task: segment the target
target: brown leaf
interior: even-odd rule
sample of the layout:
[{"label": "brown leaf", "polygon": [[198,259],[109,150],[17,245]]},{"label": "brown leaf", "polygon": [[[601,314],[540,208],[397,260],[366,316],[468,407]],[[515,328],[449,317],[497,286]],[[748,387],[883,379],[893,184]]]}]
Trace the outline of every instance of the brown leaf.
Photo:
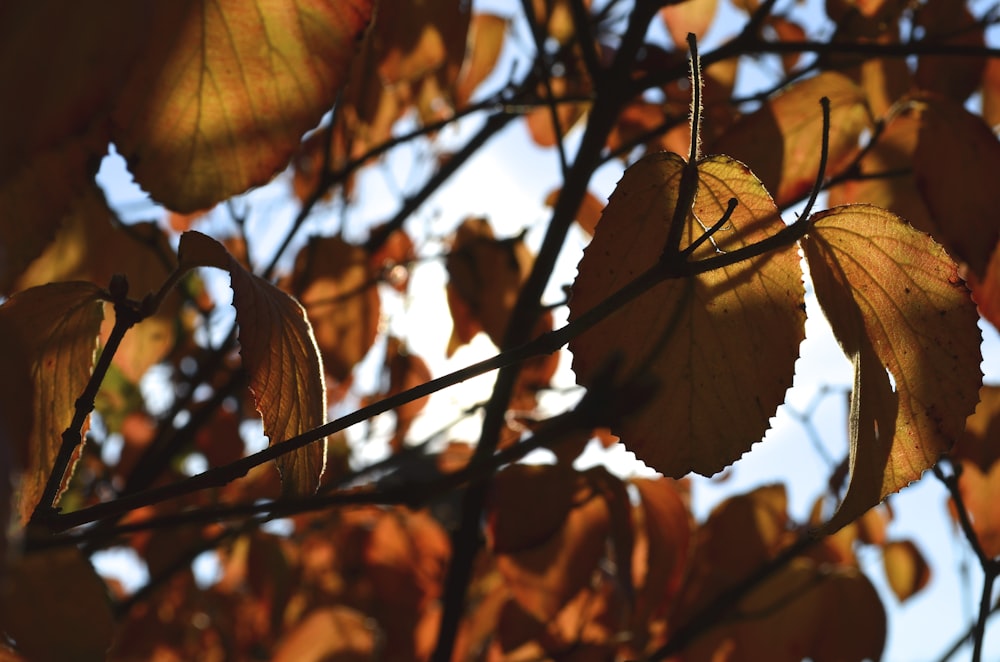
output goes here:
[{"label": "brown leaf", "polygon": [[[593,235],[599,222],[606,203],[600,200],[596,195],[589,191],[587,191],[576,213],[575,220],[584,231],[589,235]],[[558,199],[561,189],[554,189],[545,198],[544,204],[549,207],[554,207]]]},{"label": "brown leaf", "polygon": [[841,73],[825,72],[788,87],[773,97],[758,110],[736,122],[730,129],[709,146],[708,152],[726,154],[749,165],[768,191],[772,191],[777,205],[782,206],[795,201],[807,193],[814,184],[819,165],[822,130],[822,114],[819,99],[824,96],[830,99],[831,107],[830,149],[827,167],[827,175],[837,174],[857,154],[859,135],[873,127],[862,90]]},{"label": "brown leaf", "polygon": [[[551,466],[523,468],[516,465],[501,472],[497,478],[500,489],[495,491],[488,516],[491,546],[499,569],[515,599],[525,612],[541,622],[547,622],[586,584],[602,555],[611,526],[609,504],[570,471]],[[528,510],[514,510],[510,498],[530,505]],[[536,516],[524,519],[522,513],[531,511]]]},{"label": "brown leaf", "polygon": [[736,605],[729,624],[712,630],[697,640],[680,656],[680,660],[724,660],[728,662],[752,662],[758,660],[794,662],[807,658],[821,662],[844,660],[880,659],[886,639],[886,615],[875,589],[863,574],[853,569],[825,568],[806,558],[798,558],[769,578]]},{"label": "brown leaf", "polygon": [[297,254],[294,270],[286,289],[302,302],[309,316],[323,360],[325,370],[337,381],[344,382],[350,378],[354,366],[364,358],[377,336],[380,311],[380,299],[369,263],[369,256],[362,247],[350,244],[337,237],[315,237]]},{"label": "brown leaf", "polygon": [[969,514],[973,527],[982,549],[986,556],[993,558],[1000,554],[1000,510],[996,506],[1000,498],[1000,462],[996,462],[990,466],[988,470],[982,470],[970,461],[963,459],[961,472],[959,476],[959,489],[963,504]]},{"label": "brown leaf", "polygon": [[104,583],[81,553],[74,547],[63,547],[23,555],[13,562],[0,601],[0,627],[10,640],[16,641],[18,651],[34,662],[58,662],[63,660],[104,661],[112,640],[114,622]]},{"label": "brown leaf", "polygon": [[[386,355],[383,364],[383,379],[388,378],[386,387],[371,398],[376,400],[392,396],[430,381],[432,376],[426,362],[418,356],[410,353],[399,338],[389,337],[387,341]],[[400,406],[395,410],[396,420],[395,430],[389,444],[394,453],[402,450],[407,434],[414,420],[426,406],[429,395]]]},{"label": "brown leaf", "polygon": [[951,458],[970,462],[986,473],[1000,457],[1000,386],[984,384],[979,393],[979,401],[973,413],[966,420],[964,432],[957,440],[950,453]]},{"label": "brown leaf", "polygon": [[956,259],[966,262],[977,276],[983,275],[1000,235],[1000,226],[996,222],[996,201],[991,173],[1000,168],[1000,142],[981,118],[965,110],[960,103],[939,97],[923,96],[912,100],[910,106],[918,115],[920,122],[919,136],[912,164],[917,185],[930,212],[933,225],[932,233]]},{"label": "brown leaf", "polygon": [[530,272],[534,259],[520,237],[502,240],[495,239],[491,226],[486,218],[471,218],[464,221],[456,231],[446,263],[449,276],[448,299],[454,323],[452,338],[449,343],[448,356],[452,355],[455,349],[470,340],[480,328],[488,334],[493,343],[499,346],[502,342],[509,318],[522,284]]},{"label": "brown leaf", "polygon": [[376,655],[376,637],[367,616],[351,608],[337,605],[319,608],[313,611],[291,629],[279,643],[274,653],[273,662],[327,662],[333,660],[340,662],[367,662]]},{"label": "brown leaf", "polygon": [[356,42],[372,13],[372,0],[307,0],[288,6],[225,0],[216,3],[188,0],[153,4],[153,26],[135,62],[114,113],[113,139],[140,184],[156,199],[175,211],[189,212],[205,208],[253,186],[264,184],[286,165],[302,136],[329,110],[345,80]]},{"label": "brown leaf", "polygon": [[472,15],[468,33],[465,60],[459,73],[454,92],[456,109],[465,108],[478,85],[494,70],[505,42],[509,21],[506,17],[485,13],[476,13]]},{"label": "brown leaf", "polygon": [[[73,419],[76,399],[80,397],[91,375],[102,316],[101,291],[96,285],[80,282],[66,282],[40,286],[15,294],[0,307],[0,317],[10,333],[15,333],[30,364],[35,393],[34,421],[27,458],[27,465],[15,498],[16,518],[25,523],[38,503],[61,446],[61,436]],[[72,464],[65,478],[72,474]]]},{"label": "brown leaf", "polygon": [[698,40],[702,38],[714,20],[717,7],[719,0],[683,0],[685,1],[664,6],[660,11],[660,15],[675,45],[682,50],[688,50],[687,38],[687,33],[694,33]]},{"label": "brown leaf", "polygon": [[982,97],[982,117],[987,126],[993,127],[1000,123],[1000,59],[994,58],[988,58],[983,72],[981,93]]},{"label": "brown leaf", "polygon": [[[791,381],[799,344],[803,336],[803,292],[796,249],[789,247],[752,260],[694,276],[662,282],[569,343],[579,384],[590,387],[609,355],[621,356],[620,383],[649,374],[661,385],[650,404],[611,430],[640,458],[665,475],[680,477],[693,470],[710,476],[735,460],[764,434]],[[667,237],[667,220],[673,215],[684,160],[670,153],[649,155],[627,170],[611,199],[592,242],[584,252],[569,305],[574,320],[658,262]],[[681,248],[696,240],[707,226],[720,219],[730,198],[740,201],[728,225],[694,251],[693,259],[710,258],[719,250],[729,252],[763,239],[785,227],[769,195],[745,166],[727,157],[715,156],[699,162],[699,192],[683,233]]]},{"label": "brown leaf", "polygon": [[840,207],[815,215],[811,232],[802,242],[818,298],[845,353],[854,362],[855,380],[850,419],[850,482],[843,502],[825,529],[832,531],[852,520],[890,494],[908,485],[934,464],[960,434],[968,414],[974,409],[981,383],[979,337],[974,307],[959,279],[955,265],[941,247],[888,211],[865,205]]},{"label": "brown leaf", "polygon": [[883,549],[883,562],[889,586],[900,601],[906,601],[925,587],[930,579],[930,569],[923,555],[914,543],[909,540],[888,542]]},{"label": "brown leaf", "polygon": [[[308,431],[324,423],[326,415],[325,391],[322,379],[322,365],[311,328],[302,307],[292,298],[268,282],[248,272],[216,241],[195,231],[182,234],[178,257],[183,268],[211,266],[230,272],[243,362],[257,406],[263,417],[264,431],[272,445]],[[282,476],[282,488],[285,493],[304,496],[315,492],[325,465],[325,440],[320,440],[280,457],[275,461]]]},{"label": "brown leaf", "polygon": [[[936,44],[953,44],[972,48],[985,46],[983,25],[974,17],[965,3],[959,0],[928,0],[918,6],[914,14],[914,27],[925,31],[920,41],[932,50]],[[920,89],[947,97],[961,103],[965,101],[979,86],[988,58],[976,57],[951,58],[944,56],[922,55],[918,58],[914,81]]]}]

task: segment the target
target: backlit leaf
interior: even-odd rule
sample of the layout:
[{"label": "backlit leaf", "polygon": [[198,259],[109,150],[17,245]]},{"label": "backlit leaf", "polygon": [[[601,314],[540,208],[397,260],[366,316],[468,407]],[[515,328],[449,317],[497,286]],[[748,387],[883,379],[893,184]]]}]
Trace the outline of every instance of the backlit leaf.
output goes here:
[{"label": "backlit leaf", "polygon": [[267,181],[286,165],[304,133],[329,110],[345,80],[356,43],[372,12],[372,0],[301,0],[295,3],[189,0],[173,0],[155,3],[153,21],[157,28],[149,34],[114,113],[113,139],[138,181],[156,199],[175,211],[193,212]]},{"label": "backlit leaf", "polygon": [[22,347],[30,361],[35,393],[34,423],[28,449],[27,466],[15,498],[16,515],[25,522],[38,503],[62,443],[61,436],[71,423],[76,403],[91,375],[102,317],[101,290],[96,285],[82,282],[65,282],[44,285],[15,294],[0,309],[0,317],[5,319],[4,324],[20,337]]},{"label": "backlit leaf", "polygon": [[[984,26],[976,19],[962,0],[926,0],[915,12],[914,21],[915,27],[924,31],[921,42],[928,45],[944,43],[960,45],[972,48],[984,48]],[[973,57],[951,58],[927,54],[919,56],[915,75],[916,85],[922,90],[943,95],[963,103],[978,87],[987,61],[986,57]]]},{"label": "backlit leaf", "polygon": [[509,19],[494,14],[476,13],[471,18],[468,35],[465,60],[459,73],[455,91],[455,104],[457,108],[463,108],[467,106],[470,98],[477,87],[493,70],[501,53],[506,37]]},{"label": "backlit leaf", "polygon": [[458,347],[468,342],[481,328],[497,346],[502,342],[509,318],[522,284],[530,272],[533,261],[533,257],[520,237],[501,240],[495,238],[487,218],[471,218],[464,221],[456,231],[446,263],[449,276],[448,300],[454,323],[453,332],[448,348],[449,357]]},{"label": "backlit leaf", "polygon": [[995,462],[987,469],[983,470],[968,460],[964,460],[959,478],[959,488],[963,504],[966,509],[981,547],[986,556],[994,558],[1000,555],[1000,510],[996,505],[1000,500],[1000,462]]},{"label": "backlit leaf", "polygon": [[0,599],[0,629],[17,643],[17,650],[34,662],[58,662],[64,660],[78,660],[82,662],[99,662],[105,660],[112,640],[114,622],[104,583],[90,564],[75,547],[63,547],[25,555],[14,561]]},{"label": "backlit leaf", "polygon": [[883,562],[889,586],[900,601],[905,601],[914,595],[927,585],[930,579],[930,569],[923,555],[914,543],[909,540],[888,542],[883,549]]},{"label": "backlit leaf", "polygon": [[881,658],[886,636],[886,615],[877,593],[866,577],[857,570],[823,567],[808,559],[798,558],[763,582],[736,605],[728,623],[712,630],[694,642],[678,659],[687,662],[698,660],[724,660],[728,662],[753,662],[760,660],[779,662],[798,662],[806,658],[820,662],[876,660]]},{"label": "backlit leaf", "polygon": [[[263,418],[264,431],[272,445],[315,428],[325,422],[326,406],[321,362],[312,331],[303,309],[296,301],[268,282],[246,271],[219,243],[203,234],[192,231],[182,234],[179,255],[182,268],[212,266],[230,272],[243,361],[257,407]],[[320,440],[278,458],[276,462],[282,478],[282,488],[285,493],[303,496],[316,492],[325,463],[325,440]]]},{"label": "backlit leaf", "polygon": [[348,243],[338,237],[315,237],[297,254],[294,270],[287,288],[305,306],[327,372],[339,382],[346,382],[351,376],[354,366],[362,360],[374,342],[377,334],[380,311],[380,300],[374,277],[375,270],[369,266],[369,255],[362,247]]},{"label": "backlit leaf", "polygon": [[[579,384],[589,386],[609,355],[620,355],[622,380],[650,374],[661,386],[650,404],[611,430],[642,460],[667,476],[680,477],[692,470],[710,476],[734,461],[762,436],[791,383],[794,364],[803,335],[803,288],[796,249],[788,247],[755,259],[692,277],[662,282],[569,343]],[[627,170],[612,197],[580,264],[570,305],[572,319],[581,315],[658,262],[664,248],[669,220],[674,212],[683,160],[673,153],[650,155]],[[698,238],[706,227],[721,218],[731,197],[740,201],[729,223],[712,238],[720,251],[730,251],[765,238],[785,227],[768,193],[744,165],[727,157],[717,155],[699,162],[699,193],[682,235],[682,248]],[[694,250],[694,260],[716,255],[712,241]]]},{"label": "backlit leaf", "polygon": [[772,191],[778,206],[794,201],[808,192],[813,184],[819,165],[822,130],[822,113],[819,101],[824,96],[830,99],[831,111],[830,152],[826,171],[831,174],[838,173],[857,152],[859,135],[873,126],[862,90],[844,75],[833,72],[825,72],[802,82],[789,86],[766,102],[760,109],[738,121],[710,147],[709,152],[724,153],[749,165],[766,188]]},{"label": "backlit leaf", "polygon": [[981,381],[978,326],[975,309],[953,263],[941,246],[888,211],[865,205],[851,205],[817,214],[811,232],[802,242],[818,298],[844,351],[854,364],[855,382],[850,415],[850,482],[842,504],[826,528],[836,530],[889,495],[919,478],[962,433],[966,417],[975,406]]},{"label": "backlit leaf", "polygon": [[299,623],[294,626],[278,644],[272,660],[276,662],[321,662],[335,660],[339,662],[367,662],[375,657],[377,648],[375,632],[368,616],[348,607],[338,605],[322,607],[311,612]]},{"label": "backlit leaf", "polygon": [[973,414],[967,418],[964,432],[954,446],[949,454],[953,459],[969,461],[985,472],[1000,458],[1000,386],[984,384],[980,390],[978,403]]},{"label": "backlit leaf", "polygon": [[675,45],[682,50],[688,50],[687,33],[694,33],[699,40],[706,33],[715,16],[718,0],[685,0],[678,3],[672,3],[660,10],[660,15]]},{"label": "backlit leaf", "polygon": [[910,108],[920,119],[919,137],[912,164],[917,185],[930,211],[933,224],[932,234],[949,250],[955,259],[967,262],[976,275],[984,274],[991,255],[1000,237],[1000,226],[996,221],[996,191],[991,173],[1000,169],[1000,142],[982,119],[966,110],[960,103],[939,97],[925,96],[911,100]]}]

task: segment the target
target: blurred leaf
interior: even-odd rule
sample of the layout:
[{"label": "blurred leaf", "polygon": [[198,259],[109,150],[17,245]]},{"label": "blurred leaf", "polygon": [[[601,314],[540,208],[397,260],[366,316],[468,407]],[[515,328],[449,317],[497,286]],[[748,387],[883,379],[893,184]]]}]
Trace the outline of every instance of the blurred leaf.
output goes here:
[{"label": "blurred leaf", "polygon": [[351,608],[339,605],[319,608],[313,611],[291,629],[279,643],[272,658],[273,662],[366,662],[376,657],[376,636],[367,616]]},{"label": "blurred leaf", "polygon": [[114,621],[104,583],[77,548],[53,548],[22,556],[12,563],[0,602],[0,626],[6,635],[16,642],[17,650],[33,662],[61,662],[67,660],[103,662],[112,641]]},{"label": "blurred leaf", "polygon": [[[268,282],[248,272],[216,240],[194,231],[182,234],[179,255],[182,268],[210,266],[230,272],[243,362],[257,406],[263,417],[264,431],[272,445],[311,430],[325,422],[326,406],[321,362],[312,330],[302,307],[292,298]],[[285,493],[304,496],[315,492],[325,465],[325,442],[323,439],[277,458],[276,463],[282,478],[282,488]]]},{"label": "blurred leaf", "polygon": [[930,579],[930,569],[923,555],[914,543],[909,540],[888,542],[883,549],[883,562],[888,583],[893,592],[900,601],[906,601],[925,587]]},{"label": "blurred leaf", "polygon": [[[790,385],[803,329],[803,290],[796,248],[790,246],[757,258],[688,278],[662,282],[569,343],[579,384],[589,387],[609,356],[620,356],[620,383],[650,374],[660,387],[650,405],[611,429],[640,459],[667,476],[680,477],[692,470],[709,476],[733,462],[761,438]],[[673,213],[684,160],[670,153],[647,156],[627,170],[609,202],[592,242],[585,250],[570,302],[571,318],[577,318],[637,276],[657,264],[667,239],[667,222]],[[703,259],[759,241],[785,228],[768,193],[744,165],[722,155],[699,161],[699,192],[683,233],[681,248],[696,240],[706,227],[722,217],[729,198],[740,201],[729,223],[695,251],[692,259]]]},{"label": "blurred leaf", "polygon": [[688,49],[687,34],[692,33],[700,40],[705,34],[715,18],[718,0],[685,0],[681,2],[669,4],[660,10],[660,15],[675,45],[684,52]]},{"label": "blurred leaf", "polygon": [[168,208],[181,212],[194,212],[268,181],[287,164],[303,133],[312,128],[332,105],[345,81],[356,43],[372,13],[372,0],[303,0],[292,5],[232,0],[210,3],[199,0],[173,0],[153,4],[153,30],[147,36],[114,112],[113,139],[139,183]]},{"label": "blurred leaf", "polygon": [[354,367],[368,352],[377,337],[380,312],[380,300],[367,253],[362,247],[350,244],[337,237],[315,237],[297,254],[294,270],[286,289],[299,299],[306,310],[322,356],[325,370],[340,383],[349,381]]},{"label": "blurred leaf", "polygon": [[[392,396],[430,381],[432,376],[426,362],[420,357],[410,353],[399,338],[391,336],[387,339],[386,353],[382,368],[384,388],[370,399],[374,401]],[[414,420],[426,406],[429,396],[425,396],[395,408],[396,423],[390,446],[394,453],[402,450],[407,434]]]},{"label": "blurred leaf", "polygon": [[457,348],[469,342],[480,329],[486,332],[495,345],[500,345],[521,286],[531,270],[533,257],[520,237],[501,240],[495,239],[489,221],[484,218],[469,218],[464,221],[456,231],[446,262],[449,278],[447,293],[454,324],[447,355],[452,355]]},{"label": "blurred leaf", "polygon": [[934,464],[960,434],[967,416],[974,408],[981,383],[979,337],[974,307],[958,276],[955,265],[941,247],[888,211],[865,205],[851,205],[815,214],[812,230],[802,243],[818,299],[845,353],[854,363],[855,379],[850,418],[850,482],[842,503],[826,528],[834,531],[914,480]]},{"label": "blurred leaf", "polygon": [[502,51],[508,30],[509,18],[487,13],[473,13],[469,26],[465,58],[455,86],[455,106],[460,109],[467,107],[474,91],[493,71]]},{"label": "blurred leaf", "polygon": [[819,165],[822,130],[822,113],[819,101],[824,96],[830,99],[831,111],[830,152],[827,167],[828,175],[839,173],[857,153],[859,136],[873,127],[862,89],[840,73],[825,72],[816,76],[791,85],[771,98],[757,111],[739,120],[725,133],[709,146],[709,153],[726,154],[749,165],[767,190],[773,192],[776,203],[780,206],[793,202],[808,192],[814,184]]},{"label": "blurred leaf", "polygon": [[[920,42],[931,51],[936,44],[953,44],[972,48],[985,46],[983,24],[974,17],[963,0],[928,0],[916,7],[914,14],[914,28],[924,30]],[[988,59],[984,57],[972,57],[952,58],[927,54],[918,57],[914,83],[922,90],[942,95],[962,103],[978,88]]]},{"label": "blurred leaf", "polygon": [[911,99],[910,108],[919,117],[920,125],[918,141],[912,164],[917,185],[930,211],[933,227],[930,231],[949,251],[955,259],[967,262],[976,276],[982,276],[1000,237],[1000,227],[995,220],[997,199],[992,173],[1000,169],[1000,142],[981,118],[964,109],[960,103],[929,95]]},{"label": "blurred leaf", "polygon": [[[514,598],[524,612],[543,623],[554,617],[575,594],[586,585],[604,552],[606,539],[611,531],[610,511],[607,501],[586,484],[585,479],[561,467],[543,466],[520,469],[516,465],[499,472],[488,515],[491,548],[496,557],[496,563]],[[528,509],[514,510],[511,498],[529,504]],[[523,517],[523,512],[533,512],[532,518]]]},{"label": "blurred leaf", "polygon": [[[601,201],[596,195],[589,191],[587,191],[576,214],[575,219],[581,228],[589,235],[593,235],[599,222],[606,203]],[[549,207],[554,207],[558,201],[558,197],[561,193],[561,189],[554,189],[545,197],[544,204]]]},{"label": "blurred leaf", "polygon": [[864,575],[854,569],[824,568],[807,559],[799,558],[770,577],[737,604],[727,623],[696,640],[678,659],[686,662],[698,660],[723,660],[727,662],[754,662],[758,660],[777,662],[798,662],[805,658],[820,662],[880,660],[886,637],[886,615],[875,589]]},{"label": "blurred leaf", "polygon": [[973,413],[967,418],[963,434],[959,437],[949,455],[956,460],[964,460],[972,463],[985,473],[1000,457],[1000,386],[983,384],[979,392],[979,401]]},{"label": "blurred leaf", "polygon": [[[964,460],[959,478],[959,489],[963,504],[971,519],[973,528],[985,555],[993,559],[1000,554],[1000,508],[996,508],[1000,500],[1000,462],[995,462],[986,470],[982,470],[971,462]],[[956,515],[953,504],[952,515]]]},{"label": "blurred leaf", "polygon": [[[62,435],[73,420],[76,401],[81,395],[90,377],[95,358],[98,334],[102,318],[101,291],[96,285],[80,282],[65,282],[39,286],[15,294],[0,307],[0,318],[9,331],[20,338],[22,348],[31,365],[31,374],[35,392],[34,420],[27,458],[27,466],[15,497],[16,517],[25,523],[38,503],[62,443]],[[66,479],[71,475],[74,461],[67,472]]]}]

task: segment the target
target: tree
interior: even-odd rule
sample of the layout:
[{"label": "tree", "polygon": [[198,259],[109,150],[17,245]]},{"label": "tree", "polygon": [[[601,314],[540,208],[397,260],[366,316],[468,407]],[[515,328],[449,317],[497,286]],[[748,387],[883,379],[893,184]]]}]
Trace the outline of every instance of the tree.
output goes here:
[{"label": "tree", "polygon": [[[0,9],[0,78],[8,83],[0,138],[2,387],[0,409],[6,563],[0,615],[5,659],[679,659],[859,660],[883,655],[887,609],[857,560],[861,547],[882,555],[892,590],[904,601],[925,585],[930,571],[916,543],[887,536],[884,500],[931,470],[951,490],[953,512],[985,576],[972,655],[980,659],[998,565],[996,387],[981,387],[979,319],[998,323],[1000,282],[992,175],[999,170],[997,52],[984,39],[996,16],[949,0],[916,3],[827,1],[823,15],[773,1],[737,3],[742,23],[727,42],[698,49],[717,12],[716,1],[524,0],[510,16],[479,12],[460,0],[135,3],[124,0],[95,5],[16,1]],[[849,445],[808,521],[793,521],[781,484],[732,495],[702,519],[692,516],[688,475],[723,471],[761,439],[792,382],[805,322],[803,260],[809,283],[855,373],[848,411]],[[434,192],[504,131],[524,130],[555,158],[561,176],[535,252],[521,233],[498,237],[489,217],[447,218],[447,232],[419,227],[416,215]],[[452,328],[448,355],[484,334],[500,350],[490,358],[438,376],[411,348],[413,329],[386,328],[382,307],[405,301],[417,264],[444,263]],[[411,434],[430,395],[495,370],[490,398],[458,418],[482,414],[477,444]],[[386,220],[358,225],[366,172],[408,149],[427,176]],[[165,222],[124,223],[111,209],[94,176],[112,142],[137,181],[169,213]],[[575,458],[594,440],[626,447],[663,476],[622,480],[603,468],[575,469]],[[131,548],[149,570],[149,584],[131,593],[96,573],[89,558],[107,548]],[[250,222],[249,189],[288,186],[295,219],[284,229]],[[565,301],[545,293],[568,237],[592,235]],[[389,411],[388,458],[363,466],[344,430],[368,421],[370,437]],[[541,406],[568,345],[581,395],[561,413]],[[196,582],[192,561],[213,553],[222,576],[208,587]],[[603,168],[624,172],[606,205],[591,189]],[[752,57],[764,62],[751,94],[736,93]],[[231,309],[212,286],[220,270],[230,278]],[[518,462],[540,447],[555,454],[550,465]],[[357,384],[366,355],[378,378],[371,389]],[[454,125],[464,134],[457,148],[443,148]]]}]

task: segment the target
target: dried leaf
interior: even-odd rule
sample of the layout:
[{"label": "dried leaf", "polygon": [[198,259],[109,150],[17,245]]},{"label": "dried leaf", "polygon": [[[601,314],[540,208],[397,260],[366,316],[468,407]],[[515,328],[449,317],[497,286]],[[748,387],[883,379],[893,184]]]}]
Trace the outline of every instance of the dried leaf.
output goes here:
[{"label": "dried leaf", "polygon": [[966,417],[975,406],[981,381],[978,327],[974,307],[959,279],[955,265],[939,245],[886,210],[866,205],[851,205],[816,214],[811,232],[802,242],[818,298],[845,353],[855,365],[855,380],[850,419],[850,483],[842,504],[825,528],[832,531],[851,521],[890,494],[918,479],[961,434]]},{"label": "dried leaf", "polygon": [[274,653],[273,662],[328,662],[332,660],[339,662],[366,662],[374,658],[377,650],[375,633],[367,616],[351,608],[337,605],[316,609],[287,633],[279,643]]},{"label": "dried leaf", "polygon": [[688,33],[694,33],[698,40],[702,38],[714,20],[717,7],[719,0],[683,0],[685,1],[664,6],[660,11],[660,15],[675,45],[682,50],[687,50],[688,46],[686,37]]},{"label": "dried leaf", "polygon": [[455,349],[469,341],[481,328],[497,346],[501,345],[508,321],[522,284],[530,272],[534,259],[520,237],[502,240],[495,239],[491,226],[486,218],[471,218],[464,221],[457,230],[446,263],[449,276],[448,299],[454,323],[452,338],[449,343],[448,356],[452,355]]},{"label": "dried leaf", "polygon": [[[936,44],[951,44],[974,48],[985,48],[983,24],[975,18],[962,0],[928,0],[917,7],[914,16],[914,27],[925,31],[920,41],[932,50]],[[979,86],[988,58],[984,57],[972,57],[952,58],[927,54],[919,56],[915,75],[916,85],[922,90],[946,96],[960,103],[965,101]]]},{"label": "dried leaf", "polygon": [[16,642],[18,651],[34,662],[55,662],[74,660],[99,662],[105,660],[112,641],[114,622],[104,583],[80,551],[73,547],[63,547],[23,555],[14,561],[0,599],[0,627],[8,637]]},{"label": "dried leaf", "polygon": [[[576,213],[575,220],[584,231],[589,235],[593,235],[599,222],[606,203],[600,200],[596,195],[589,191],[587,191]],[[545,198],[544,204],[549,207],[555,207],[562,189],[554,189]]]},{"label": "dried leaf", "polygon": [[[488,516],[491,547],[497,558],[497,566],[521,609],[542,623],[551,619],[587,582],[604,552],[605,541],[611,530],[610,511],[607,502],[586,485],[574,472],[551,466],[520,468],[516,465],[500,472]],[[527,504],[528,510],[514,510],[512,500]],[[533,518],[523,518],[523,512],[533,512]]]},{"label": "dried leaf", "polygon": [[[102,317],[101,290],[93,284],[80,282],[65,282],[40,286],[15,294],[0,307],[0,316],[9,330],[17,335],[31,365],[31,374],[35,392],[34,420],[27,459],[27,466],[15,498],[16,518],[25,523],[38,503],[61,446],[61,435],[70,426],[75,410],[75,403],[82,393],[91,375]],[[72,473],[72,465],[65,479]]]},{"label": "dried leaf", "polygon": [[1000,168],[1000,142],[981,118],[965,110],[960,103],[939,97],[923,96],[912,100],[910,106],[920,119],[919,137],[912,163],[917,186],[930,211],[933,224],[932,233],[956,259],[966,262],[977,276],[983,275],[1000,235],[1000,226],[996,222],[996,200],[994,182],[990,174]]},{"label": "dried leaf", "polygon": [[950,453],[952,459],[967,461],[976,465],[981,471],[986,472],[1000,457],[1000,405],[1000,386],[984,384],[979,393],[979,401],[974,412],[967,418],[964,432],[956,442]]},{"label": "dried leaf", "polygon": [[711,146],[708,151],[728,155],[749,165],[768,191],[772,191],[778,206],[793,202],[807,193],[814,183],[819,164],[822,133],[822,113],[819,101],[824,96],[830,99],[831,107],[830,149],[827,170],[828,175],[837,174],[857,154],[859,135],[873,127],[862,90],[844,75],[833,72],[826,72],[788,87],[773,97],[757,111],[739,120]]},{"label": "dried leaf", "polygon": [[473,93],[478,86],[494,69],[501,53],[507,32],[509,20],[505,17],[486,13],[475,13],[471,18],[467,40],[465,60],[459,73],[454,92],[456,109],[466,108]]},{"label": "dried leaf", "polygon": [[[326,408],[321,362],[313,333],[302,307],[292,298],[268,282],[248,272],[216,241],[195,231],[182,234],[178,257],[183,268],[211,266],[230,272],[243,362],[257,406],[263,417],[264,431],[272,445],[315,428],[325,422]],[[325,463],[325,440],[320,440],[278,458],[276,462],[282,478],[282,488],[285,493],[303,496],[316,492]]]},{"label": "dried leaf", "polygon": [[[667,476],[680,477],[692,470],[709,476],[734,461],[761,437],[791,382],[799,345],[803,336],[803,291],[796,249],[789,247],[752,260],[685,279],[670,280],[656,286],[569,343],[579,384],[590,387],[609,356],[621,356],[621,382],[651,374],[661,386],[649,405],[611,430],[642,460]],[[649,155],[627,170],[612,197],[592,241],[583,254],[569,307],[575,319],[658,262],[666,241],[668,220],[673,214],[683,162],[676,154]],[[719,250],[728,252],[759,241],[785,227],[765,189],[745,166],[727,157],[715,156],[699,162],[699,192],[682,236],[682,248],[695,240],[724,213],[729,198],[739,201],[730,223],[712,237]],[[693,253],[693,260],[715,256],[714,242],[706,242]]]},{"label": "dried leaf", "polygon": [[914,543],[909,540],[888,542],[883,549],[883,562],[889,586],[900,601],[906,601],[925,587],[930,579],[930,569],[923,555]]},{"label": "dried leaf", "polygon": [[372,0],[304,0],[291,5],[257,2],[188,0],[154,3],[152,23],[157,28],[148,35],[114,112],[113,139],[139,183],[156,199],[175,211],[193,212],[268,181],[286,165],[302,136],[329,110],[345,80],[356,42],[372,13]]},{"label": "dried leaf", "polygon": [[972,521],[973,528],[985,555],[993,559],[1000,554],[1000,510],[996,505],[1000,500],[1000,462],[996,462],[990,466],[988,470],[982,470],[970,461],[962,460],[962,472],[959,476],[959,489],[963,504]]},{"label": "dried leaf", "polygon": [[293,273],[286,288],[301,301],[307,312],[323,358],[324,368],[336,381],[345,382],[350,378],[355,365],[363,359],[377,337],[380,312],[380,300],[367,253],[362,247],[350,244],[337,237],[313,237],[297,256]]}]

